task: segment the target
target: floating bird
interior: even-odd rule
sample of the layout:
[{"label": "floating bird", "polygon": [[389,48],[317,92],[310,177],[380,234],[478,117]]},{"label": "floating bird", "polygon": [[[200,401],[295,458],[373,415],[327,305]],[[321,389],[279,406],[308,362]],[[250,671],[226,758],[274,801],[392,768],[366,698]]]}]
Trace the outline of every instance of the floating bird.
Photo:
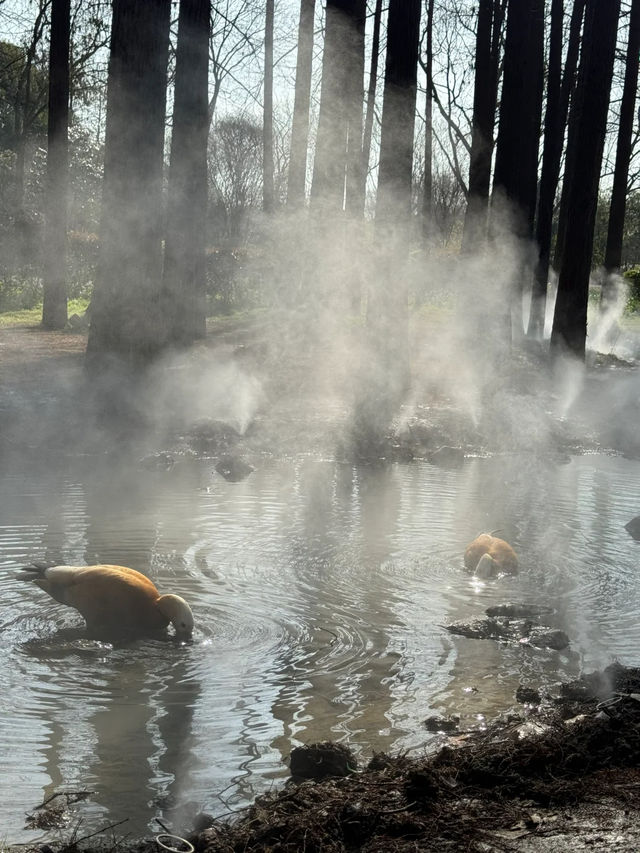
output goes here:
[{"label": "floating bird", "polygon": [[76,608],[84,618],[90,635],[96,638],[109,639],[125,636],[144,636],[163,630],[171,623],[174,627],[176,639],[186,640],[191,637],[194,625],[192,612],[187,602],[181,596],[170,594],[161,595],[153,583],[144,575],[133,569],[111,565],[79,566],[60,566],[48,567],[37,565],[24,570],[22,577],[30,579],[58,602]]},{"label": "floating bird", "polygon": [[464,557],[465,567],[475,572],[481,577],[489,577],[501,572],[506,573],[518,573],[518,561],[515,551],[507,542],[490,534],[483,533],[467,546]]}]

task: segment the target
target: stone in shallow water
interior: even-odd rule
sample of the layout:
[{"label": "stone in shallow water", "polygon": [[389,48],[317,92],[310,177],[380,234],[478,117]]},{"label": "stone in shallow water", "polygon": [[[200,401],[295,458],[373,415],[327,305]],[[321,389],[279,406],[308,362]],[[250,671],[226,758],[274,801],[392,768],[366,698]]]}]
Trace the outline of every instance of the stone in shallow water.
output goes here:
[{"label": "stone in shallow water", "polygon": [[227,480],[231,482],[238,482],[245,479],[254,471],[253,467],[238,457],[228,456],[223,456],[215,467],[216,471]]},{"label": "stone in shallow water", "polygon": [[431,732],[439,732],[450,733],[456,731],[460,722],[460,718],[454,715],[449,717],[433,716],[425,719],[424,724],[427,730]]},{"label": "stone in shallow water", "polygon": [[635,541],[640,541],[640,515],[634,518],[628,522],[625,526],[625,528]]}]

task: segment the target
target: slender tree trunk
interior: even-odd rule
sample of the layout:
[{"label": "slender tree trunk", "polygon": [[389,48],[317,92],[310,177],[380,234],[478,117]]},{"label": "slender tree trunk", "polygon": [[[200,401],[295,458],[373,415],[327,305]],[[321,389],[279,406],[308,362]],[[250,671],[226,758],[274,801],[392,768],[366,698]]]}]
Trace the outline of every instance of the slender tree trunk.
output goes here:
[{"label": "slender tree trunk", "polygon": [[374,15],[369,81],[368,85],[363,135],[361,177],[361,182],[359,194],[359,209],[364,213],[366,197],[366,185],[369,167],[375,106],[375,97],[378,74],[378,69],[380,49],[380,35],[382,12],[382,0],[376,0]]},{"label": "slender tree trunk", "polygon": [[433,236],[433,94],[433,22],[434,0],[427,0],[426,45],[425,71],[426,77],[425,130],[424,165],[424,175],[422,209],[422,229],[425,242],[429,242]]},{"label": "slender tree trunk", "polygon": [[354,24],[351,30],[351,38],[348,52],[349,62],[348,76],[349,84],[347,156],[346,186],[345,207],[351,218],[358,219],[362,214],[360,191],[364,181],[362,173],[363,165],[363,116],[366,4],[366,0],[354,0]]},{"label": "slender tree trunk", "polygon": [[380,159],[376,213],[376,224],[383,226],[398,223],[398,215],[403,228],[410,219],[413,154],[413,142],[417,85],[417,67],[419,47],[420,0],[391,0],[387,28],[387,52],[381,128]]},{"label": "slender tree trunk", "polygon": [[[504,72],[493,189],[493,207],[499,221],[506,218],[508,230],[519,240],[526,241],[532,239],[536,204],[538,155],[542,108],[544,31],[544,0],[531,0],[525,4],[520,0],[509,0],[504,62]],[[516,275],[509,296],[508,313],[512,315],[513,333],[517,336],[524,334],[520,317],[523,283],[526,271],[523,265]]]},{"label": "slender tree trunk", "polygon": [[374,329],[387,348],[388,367],[396,372],[401,386],[406,387],[408,380],[407,320],[408,298],[406,279],[398,268],[406,261],[401,243],[411,231],[412,173],[421,5],[420,0],[391,0],[387,28],[387,49],[381,130],[380,159],[376,213],[376,232],[380,235],[380,242],[388,240],[390,244],[381,267],[382,293],[369,312],[368,319]]},{"label": "slender tree trunk", "polygon": [[348,75],[351,68],[349,49],[353,41],[352,31],[356,24],[356,12],[358,0],[327,0],[320,106],[311,192],[312,208],[323,208],[327,213],[344,210],[344,203],[351,82]]},{"label": "slender tree trunk", "polygon": [[167,220],[163,277],[164,312],[170,325],[169,342],[179,346],[187,346],[206,335],[206,274],[205,251],[207,209],[208,74],[208,59],[211,0],[181,0],[179,12],[171,151],[168,187]]},{"label": "slender tree trunk", "polygon": [[620,6],[620,0],[587,0],[582,54],[576,99],[577,119],[568,140],[568,149],[574,148],[574,161],[571,183],[568,189],[568,204],[571,215],[567,221],[564,248],[560,270],[551,341],[552,348],[557,352],[568,351],[583,359],[585,354],[587,323],[588,293],[599,182],[606,129]]},{"label": "slender tree trunk", "polygon": [[265,34],[263,126],[263,209],[266,214],[274,210],[274,169],[273,146],[273,68],[274,46],[274,0],[266,0]]},{"label": "slender tree trunk", "polygon": [[108,89],[100,260],[93,300],[87,354],[89,367],[96,370],[113,361],[132,368],[148,361],[167,343],[169,321],[162,314],[160,299],[162,264],[161,248],[162,228],[162,188],[170,7],[170,0],[148,0],[144,3],[132,3],[127,0],[114,0],[108,78]]},{"label": "slender tree trunk", "polygon": [[[579,117],[578,102],[576,95],[578,60],[580,55],[581,41],[581,33],[585,12],[586,0],[574,0],[565,68],[562,81],[561,100],[568,113],[568,136],[575,136],[577,122]],[[568,195],[572,182],[571,176],[573,169],[573,155],[575,150],[567,147],[565,158],[563,183],[562,187],[553,265],[555,271],[559,270],[561,265],[567,219],[569,215],[568,202]],[[560,167],[558,164],[558,176]]]},{"label": "slender tree trunk", "polygon": [[69,82],[70,0],[52,0],[49,72],[48,135],[47,162],[46,232],[45,241],[46,248],[42,324],[47,329],[63,329],[67,322],[66,263],[67,254],[68,166]]},{"label": "slender tree trunk", "polygon": [[502,193],[509,203],[515,234],[524,237],[531,236],[535,212],[537,185],[537,158],[540,133],[543,73],[544,0],[533,0],[524,4],[519,0],[509,0],[505,48],[503,85],[494,177],[494,194]]},{"label": "slender tree trunk", "polygon": [[536,237],[538,256],[533,283],[528,330],[528,336],[538,340],[542,338],[544,331],[554,205],[559,175],[571,87],[576,72],[581,25],[584,9],[584,0],[576,0],[573,7],[564,76],[562,74],[563,16],[563,0],[552,0],[550,41],[543,155],[536,228]]},{"label": "slender tree trunk", "polygon": [[309,120],[315,6],[315,0],[300,0],[300,17],[298,33],[298,48],[296,69],[295,90],[291,142],[287,194],[287,204],[298,208],[304,204],[307,167]]},{"label": "slender tree trunk", "polygon": [[495,117],[497,80],[492,62],[492,41],[494,12],[496,5],[495,0],[480,0],[478,8],[478,18],[476,36],[475,69],[472,137],[469,172],[468,201],[465,216],[462,243],[462,251],[466,253],[476,250],[486,237],[486,231]]},{"label": "slender tree trunk", "polygon": [[629,166],[632,152],[632,138],[638,78],[640,46],[640,0],[632,0],[629,27],[624,84],[621,105],[613,185],[611,198],[604,266],[608,274],[603,284],[602,305],[604,310],[615,296],[610,274],[619,270],[622,262],[622,252]]}]

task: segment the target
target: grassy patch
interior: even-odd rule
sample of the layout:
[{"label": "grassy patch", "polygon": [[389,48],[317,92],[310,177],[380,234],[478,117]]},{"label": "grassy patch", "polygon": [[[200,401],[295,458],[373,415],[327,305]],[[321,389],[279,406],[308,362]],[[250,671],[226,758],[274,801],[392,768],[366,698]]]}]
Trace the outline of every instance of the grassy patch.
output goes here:
[{"label": "grassy patch", "polygon": [[[0,314],[0,328],[30,327],[40,325],[42,318],[42,303],[32,308],[5,312]],[[68,315],[77,314],[82,315],[85,311],[89,303],[89,299],[84,298],[69,300],[68,307]]]}]

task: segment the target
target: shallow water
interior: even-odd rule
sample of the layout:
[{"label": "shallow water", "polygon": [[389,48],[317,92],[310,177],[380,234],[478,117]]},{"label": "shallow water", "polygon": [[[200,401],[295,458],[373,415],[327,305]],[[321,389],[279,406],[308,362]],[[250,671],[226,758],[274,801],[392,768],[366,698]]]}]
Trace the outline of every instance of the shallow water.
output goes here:
[{"label": "shallow water", "polygon": [[[19,843],[43,834],[23,829],[25,813],[59,790],[91,790],[91,796],[72,811],[81,836],[111,822],[126,820],[116,831],[136,836],[159,832],[156,816],[179,831],[195,810],[220,815],[239,808],[288,774],[284,761],[292,746],[330,738],[349,743],[362,760],[379,750],[422,751],[433,739],[421,723],[429,715],[459,713],[464,725],[478,725],[511,706],[518,683],[550,686],[615,659],[636,664],[640,638],[640,547],[622,527],[640,508],[640,463],[613,456],[588,455],[560,464],[530,455],[467,459],[460,470],[446,471],[423,462],[363,468],[305,457],[284,461],[264,460],[244,483],[228,483],[215,472],[213,460],[182,459],[171,471],[147,471],[128,458],[69,458],[45,475],[37,459],[7,467],[0,481],[0,773],[0,824],[5,842]],[[118,648],[84,639],[81,617],[15,576],[20,566],[42,559],[66,564],[118,563],[145,571],[163,591],[176,591],[192,603],[197,626],[193,645],[148,640]],[[441,628],[447,621],[482,616],[487,605],[511,600],[552,603],[557,610],[551,622],[570,634],[571,648],[561,652],[454,637]],[[520,575],[481,583],[470,578],[461,565],[464,546],[480,532],[500,529],[522,558]]]}]

